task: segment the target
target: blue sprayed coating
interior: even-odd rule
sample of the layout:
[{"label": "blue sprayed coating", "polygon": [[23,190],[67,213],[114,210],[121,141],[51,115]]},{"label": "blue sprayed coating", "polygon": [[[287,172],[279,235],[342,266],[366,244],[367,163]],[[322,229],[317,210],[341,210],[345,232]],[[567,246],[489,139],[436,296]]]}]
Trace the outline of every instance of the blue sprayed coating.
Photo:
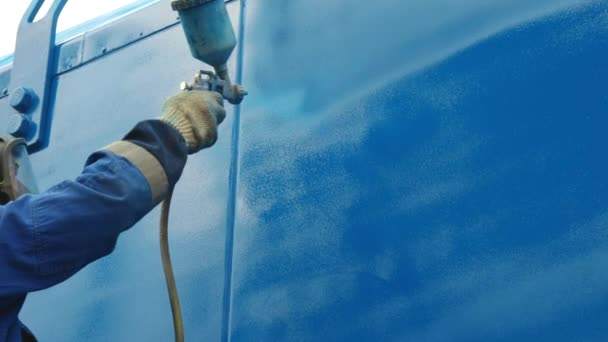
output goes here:
[{"label": "blue sprayed coating", "polygon": [[606,151],[608,55],[608,7],[605,2],[567,1],[393,1],[371,2],[294,0],[281,2],[262,0],[248,2],[245,49],[244,82],[252,94],[242,103],[232,289],[231,341],[608,341],[607,267],[608,192]]},{"label": "blue sprayed coating", "polygon": [[[607,341],[608,251],[608,163],[605,158],[608,97],[604,86],[608,77],[608,6],[605,2],[569,0],[451,1],[447,0],[366,2],[306,0],[259,0],[227,4],[240,44],[228,67],[251,92],[240,107],[230,107],[216,147],[192,157],[175,192],[170,239],[189,341]],[[78,173],[87,153],[118,138],[135,122],[158,114],[163,98],[177,91],[177,84],[202,66],[192,58],[180,28],[175,24],[56,76],[51,146],[32,158],[41,189]],[[30,296],[21,317],[45,341],[163,341],[172,339],[170,313],[157,251],[158,210],[122,236],[114,254],[89,267],[68,282]],[[96,34],[96,43],[117,35],[126,24],[113,23]],[[82,87],[83,82],[93,79],[94,86]],[[141,14],[158,13],[148,7]]]}]

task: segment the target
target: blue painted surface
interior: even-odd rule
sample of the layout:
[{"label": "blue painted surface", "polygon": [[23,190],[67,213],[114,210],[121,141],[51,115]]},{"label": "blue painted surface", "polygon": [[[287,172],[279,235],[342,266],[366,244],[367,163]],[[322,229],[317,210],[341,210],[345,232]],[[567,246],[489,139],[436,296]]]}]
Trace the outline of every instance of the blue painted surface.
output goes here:
[{"label": "blue painted surface", "polygon": [[[608,289],[608,163],[605,158],[608,97],[608,3],[571,0],[450,1],[446,0],[365,2],[293,0],[287,1],[258,0],[247,2],[242,55],[234,55],[229,68],[234,76],[238,60],[242,60],[242,82],[251,93],[221,127],[219,145],[191,159],[175,194],[170,238],[189,340],[278,341],[607,341]],[[134,122],[157,115],[164,97],[176,92],[179,81],[189,79],[199,64],[191,57],[180,26],[172,26],[55,78],[54,119],[50,148],[32,157],[41,188],[77,175],[88,152],[119,138]],[[29,296],[22,317],[44,341],[171,340],[171,319],[158,255],[157,210],[121,238],[114,254],[89,267],[63,285]],[[233,23],[237,24],[241,2],[231,2],[229,9]],[[95,86],[81,86],[92,79]]]},{"label": "blue painted surface", "polygon": [[[88,154],[120,138],[139,120],[157,117],[165,98],[179,91],[179,82],[191,78],[201,64],[192,58],[180,27],[174,26],[55,78],[53,103],[54,113],[51,143],[46,150],[31,157],[40,188],[45,189],[65,178],[76,178]],[[29,295],[21,315],[22,319],[42,341],[170,341],[173,337],[171,313],[161,266],[158,237],[159,207],[121,237],[113,254],[86,268],[70,280],[51,289]],[[174,194],[171,216],[170,248],[183,309],[184,323],[187,340],[220,340],[222,331],[223,299],[225,273],[226,207],[229,196],[229,175],[231,152],[232,106],[226,104],[228,115],[220,130],[221,139],[214,148],[191,157]],[[234,2],[228,6],[231,19],[239,29],[239,2]],[[234,58],[229,65],[233,73],[236,67]],[[106,34],[116,36],[110,29]],[[149,21],[159,20],[150,16]]]},{"label": "blue painted surface", "polygon": [[[9,121],[11,126],[16,122],[21,122],[20,126],[16,129],[11,128],[6,133],[27,139],[28,145],[28,151],[31,155],[48,147],[52,117],[52,108],[48,107],[52,96],[51,84],[56,71],[59,59],[56,44],[56,28],[58,19],[67,0],[53,1],[46,14],[37,21],[33,21],[45,0],[34,0],[27,9],[19,25],[18,35],[14,55],[0,60],[0,65],[12,61],[10,84],[6,85],[0,85],[0,89],[5,96],[7,90],[12,93],[18,89],[27,89],[32,95],[31,106],[15,108],[18,112],[14,112],[10,117]],[[126,14],[136,6],[142,7],[144,3],[141,1],[90,21],[64,33],[61,38],[65,38],[79,29],[90,29],[101,23]],[[8,114],[14,107],[14,96],[10,95],[12,99],[10,107],[0,102],[0,109]],[[107,48],[103,50],[104,54]]]},{"label": "blue painted surface", "polygon": [[[67,0],[60,0],[54,1],[45,14],[38,21],[34,21],[45,0],[33,0],[25,12],[19,24],[19,37],[16,43],[9,87],[10,96],[9,107],[0,102],[0,110],[7,116],[12,109],[18,111],[12,113],[10,119],[11,125],[16,122],[21,122],[17,130],[12,128],[7,131],[17,137],[26,139],[28,153],[32,154],[43,149],[48,145],[51,116],[52,109],[49,105],[51,94],[51,85],[56,63],[54,56],[56,48],[55,42],[57,20]],[[30,101],[23,102],[22,99],[16,99],[21,93],[29,93]]]},{"label": "blue painted surface", "polygon": [[[158,1],[159,0],[138,0],[128,5],[97,17],[74,27],[58,32],[55,40],[56,44],[60,44],[79,35],[92,30],[103,25],[132,13]],[[0,68],[4,65],[12,63],[13,59],[12,53],[4,56],[0,56]],[[68,6],[70,6],[68,2]]]},{"label": "blue painted surface", "polygon": [[582,1],[392,1],[370,2],[297,0],[280,2],[261,0],[248,2],[245,51],[244,82],[252,94],[242,105],[230,337],[235,341],[608,341],[607,304],[608,163],[606,159],[608,94],[605,85],[608,75],[608,7],[604,1],[581,7]]}]

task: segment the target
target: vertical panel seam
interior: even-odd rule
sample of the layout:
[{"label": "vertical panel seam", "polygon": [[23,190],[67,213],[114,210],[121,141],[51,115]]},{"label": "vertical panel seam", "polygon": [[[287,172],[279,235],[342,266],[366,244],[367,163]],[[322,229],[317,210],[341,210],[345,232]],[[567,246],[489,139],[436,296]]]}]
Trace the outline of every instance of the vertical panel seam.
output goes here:
[{"label": "vertical panel seam", "polygon": [[[227,208],[226,238],[225,243],[225,260],[223,302],[221,340],[223,342],[228,342],[231,338],[231,317],[232,295],[233,257],[236,213],[236,200],[238,173],[239,150],[240,136],[240,105],[234,107],[234,117],[232,131],[232,141],[229,180],[229,196]],[[239,2],[240,9],[239,14],[239,25],[236,70],[235,82],[242,85],[243,71],[243,59],[245,24],[245,9],[246,5],[245,0]]]}]

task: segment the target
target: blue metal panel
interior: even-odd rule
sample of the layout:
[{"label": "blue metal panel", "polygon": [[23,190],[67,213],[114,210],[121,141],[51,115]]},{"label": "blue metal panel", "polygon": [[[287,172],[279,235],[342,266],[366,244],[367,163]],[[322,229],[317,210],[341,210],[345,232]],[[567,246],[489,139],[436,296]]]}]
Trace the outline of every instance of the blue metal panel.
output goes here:
[{"label": "blue metal panel", "polygon": [[[115,51],[109,51],[102,57],[67,71],[54,79],[52,103],[54,118],[50,147],[44,151],[31,157],[42,190],[64,179],[77,177],[88,154],[120,138],[139,120],[158,117],[163,99],[179,91],[179,81],[190,78],[202,65],[192,58],[180,27],[175,25]],[[158,242],[159,211],[154,211],[132,229],[122,235],[113,254],[88,267],[65,283],[29,296],[20,318],[34,331],[41,341],[169,341],[173,336],[171,314],[161,267]],[[232,145],[233,108],[226,103],[229,115],[220,130],[220,139],[214,148],[191,157],[174,194],[169,237],[185,322],[186,336],[189,340],[220,340],[222,331],[225,271],[226,207],[230,197],[229,175]],[[90,36],[95,41],[109,41],[125,34],[123,22],[117,22]],[[232,21],[239,28],[239,1],[227,5]],[[163,23],[163,17],[156,17],[147,7],[147,22]],[[166,0],[164,10],[176,18]],[[236,70],[236,58],[228,64],[232,71]],[[134,15],[135,24],[142,24],[141,15]]]},{"label": "blue metal panel", "polygon": [[[244,63],[244,85],[252,92],[243,105],[243,120],[237,107],[222,126],[220,142],[212,149],[191,158],[174,197],[170,237],[188,340],[256,340],[533,341],[606,340],[608,234],[608,163],[605,158],[608,97],[604,87],[608,74],[608,5],[602,2],[569,0],[369,1],[259,0],[248,2],[245,49],[231,61],[232,73],[239,59]],[[32,158],[42,189],[78,173],[89,152],[117,139],[136,121],[157,115],[164,97],[176,92],[178,82],[189,78],[199,65],[192,57],[166,0],[118,22],[65,43],[60,50],[59,75],[53,81],[54,120],[50,148]],[[30,295],[21,316],[43,341],[170,340],[172,336],[170,313],[158,256],[157,211],[122,236],[115,252],[58,287]],[[240,1],[228,6],[234,24],[238,24]],[[0,72],[0,84],[8,81],[8,72]]]},{"label": "blue metal panel", "polygon": [[259,0],[248,2],[243,82],[252,94],[242,105],[230,330],[233,341],[608,341],[608,264],[608,163],[606,156],[608,53],[608,4],[594,1],[429,1]]},{"label": "blue metal panel", "polygon": [[[32,154],[43,149],[48,145],[52,110],[48,105],[51,100],[51,80],[55,75],[104,55],[113,49],[121,47],[174,24],[176,20],[173,15],[168,14],[164,3],[160,3],[145,12],[148,16],[141,19],[142,10],[129,20],[130,27],[120,27],[125,21],[120,21],[114,24],[114,34],[110,37],[104,33],[105,29],[90,32],[91,37],[85,40],[91,43],[84,49],[84,36],[78,37],[63,47],[56,47],[56,22],[67,0],[54,0],[47,13],[39,21],[33,22],[44,0],[33,0],[20,22],[14,63],[12,55],[0,59],[0,66],[13,61],[10,70],[0,71],[0,98],[11,95],[9,102],[0,103],[0,110],[6,114],[0,120],[3,127],[9,127],[8,133],[28,140],[28,151]],[[57,35],[57,42],[67,38],[92,29],[103,23],[129,13],[149,3],[151,0],[141,0],[108,14],[104,15]],[[99,43],[103,45],[97,51]],[[148,20],[154,16],[154,21]]]},{"label": "blue metal panel", "polygon": [[[108,13],[102,15],[78,25],[56,33],[55,43],[58,45],[73,38],[95,29],[101,26],[106,25],[110,22],[118,19],[133,13],[139,11],[143,8],[159,1],[160,0],[139,0]],[[13,53],[5,56],[0,56],[0,67],[13,62]],[[4,85],[0,80],[0,86]]]},{"label": "blue metal panel", "polygon": [[166,9],[168,5],[166,1],[160,1],[119,20],[112,23],[111,27],[112,35],[108,31],[108,26],[103,26],[93,30],[88,31],[74,39],[62,44],[60,51],[58,67],[56,73],[59,74],[92,61],[114,51],[145,38],[150,35],[168,28],[179,23],[179,18],[171,11]]}]

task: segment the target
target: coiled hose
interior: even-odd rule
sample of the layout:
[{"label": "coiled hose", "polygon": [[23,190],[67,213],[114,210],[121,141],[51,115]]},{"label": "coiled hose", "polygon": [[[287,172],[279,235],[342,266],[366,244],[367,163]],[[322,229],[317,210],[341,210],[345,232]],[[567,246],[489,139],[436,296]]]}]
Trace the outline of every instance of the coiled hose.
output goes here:
[{"label": "coiled hose", "polygon": [[175,342],[184,342],[184,334],[181,310],[172,265],[170,257],[168,241],[168,223],[172,194],[172,190],[170,190],[162,204],[160,223],[160,246],[162,263],[172,312],[175,337]]}]

